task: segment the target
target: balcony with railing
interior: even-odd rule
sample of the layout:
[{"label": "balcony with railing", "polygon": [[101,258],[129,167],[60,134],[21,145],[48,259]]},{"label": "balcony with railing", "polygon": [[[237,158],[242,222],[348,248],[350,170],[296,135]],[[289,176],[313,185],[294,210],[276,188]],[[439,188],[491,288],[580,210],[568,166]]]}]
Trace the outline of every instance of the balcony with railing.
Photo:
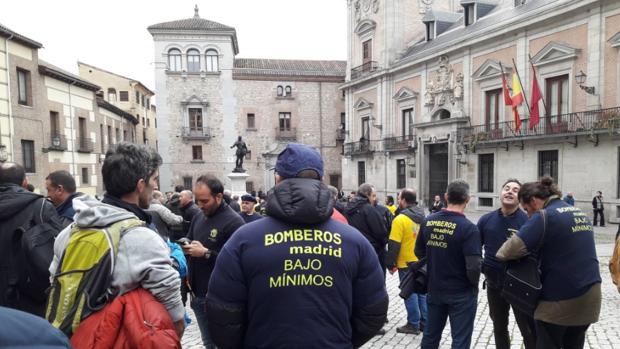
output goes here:
[{"label": "balcony with railing", "polygon": [[287,128],[289,129],[283,128],[279,127],[275,128],[275,134],[276,140],[283,141],[294,141],[297,139],[297,135],[296,128]]},{"label": "balcony with railing", "polygon": [[479,125],[460,128],[458,133],[460,142],[464,144],[476,144],[493,143],[511,141],[519,141],[527,139],[576,136],[581,135],[596,135],[606,133],[620,132],[620,107],[587,111],[541,117],[539,123],[530,129],[530,120],[523,120],[521,128],[517,131],[514,121],[502,122],[496,125]]},{"label": "balcony with railing", "polygon": [[48,150],[53,151],[63,151],[67,149],[67,143],[65,135],[58,133],[52,133],[50,134],[49,135],[49,144],[47,148]]},{"label": "balcony with railing", "polygon": [[379,145],[379,141],[374,141],[364,140],[366,141],[352,142],[343,144],[343,152],[345,156],[360,155],[370,154],[371,153],[378,150]]},{"label": "balcony with railing", "polygon": [[394,137],[384,138],[383,140],[384,150],[387,151],[410,150],[414,149],[413,143],[416,139],[414,134],[409,134],[409,135]]},{"label": "balcony with railing", "polygon": [[78,152],[85,153],[89,153],[93,152],[94,148],[94,143],[92,139],[91,138],[81,137],[77,137],[75,143],[77,151]]},{"label": "balcony with railing", "polygon": [[182,137],[187,140],[206,140],[210,138],[211,136],[210,129],[207,127],[183,127],[182,130]]},{"label": "balcony with railing", "polygon": [[361,65],[351,69],[351,80],[357,79],[358,78],[362,76],[373,72],[379,69],[378,65],[376,61],[368,61]]}]

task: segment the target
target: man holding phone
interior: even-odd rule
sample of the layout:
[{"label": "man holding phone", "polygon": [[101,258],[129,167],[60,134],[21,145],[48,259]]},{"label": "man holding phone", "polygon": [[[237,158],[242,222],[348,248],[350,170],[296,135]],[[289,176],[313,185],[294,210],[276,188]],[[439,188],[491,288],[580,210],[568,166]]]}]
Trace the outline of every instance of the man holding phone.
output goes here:
[{"label": "man holding phone", "polygon": [[207,319],[205,311],[205,299],[211,274],[214,268],[217,257],[222,247],[235,231],[244,224],[243,219],[232,209],[226,203],[223,198],[224,187],[220,179],[207,175],[203,175],[197,179],[194,189],[194,195],[196,203],[203,213],[195,216],[191,223],[187,237],[192,242],[184,244],[180,239],[181,244],[186,255],[189,255],[189,271],[188,278],[193,292],[192,299],[190,304],[196,316],[204,346],[208,349],[215,348],[207,329]]}]

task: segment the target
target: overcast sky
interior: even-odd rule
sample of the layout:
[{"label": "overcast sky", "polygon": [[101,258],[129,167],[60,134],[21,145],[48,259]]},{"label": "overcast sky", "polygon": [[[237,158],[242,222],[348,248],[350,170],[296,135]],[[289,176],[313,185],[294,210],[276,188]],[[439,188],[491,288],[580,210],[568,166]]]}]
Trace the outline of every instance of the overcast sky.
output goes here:
[{"label": "overcast sky", "polygon": [[71,72],[77,73],[77,60],[141,81],[154,90],[153,51],[153,39],[146,29],[151,24],[193,17],[194,5],[198,4],[201,17],[236,28],[240,50],[238,57],[249,58],[311,59],[346,60],[346,0],[153,0],[149,1],[115,0],[9,0],[1,2],[0,23],[19,33],[43,44],[44,48],[39,51],[40,58]]}]

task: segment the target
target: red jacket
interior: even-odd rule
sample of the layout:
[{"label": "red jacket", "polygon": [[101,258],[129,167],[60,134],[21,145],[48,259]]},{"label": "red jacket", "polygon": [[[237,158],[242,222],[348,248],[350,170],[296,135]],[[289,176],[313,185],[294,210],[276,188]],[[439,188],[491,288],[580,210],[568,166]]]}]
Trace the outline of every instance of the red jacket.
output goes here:
[{"label": "red jacket", "polygon": [[339,221],[345,224],[348,224],[348,222],[345,216],[340,213],[339,211],[334,208],[333,211],[331,218]]},{"label": "red jacket", "polygon": [[181,349],[180,341],[171,318],[164,306],[155,299],[151,293],[141,288],[138,288],[119,297],[102,309],[86,318],[76,330],[71,339],[72,346],[76,349],[123,349],[138,348],[142,349],[157,348],[176,348]]}]

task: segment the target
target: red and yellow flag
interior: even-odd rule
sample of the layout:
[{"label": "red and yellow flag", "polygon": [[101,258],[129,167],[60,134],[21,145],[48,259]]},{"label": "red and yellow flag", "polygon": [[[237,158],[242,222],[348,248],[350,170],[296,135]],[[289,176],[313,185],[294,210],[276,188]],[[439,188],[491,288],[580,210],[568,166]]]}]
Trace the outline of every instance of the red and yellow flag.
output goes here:
[{"label": "red and yellow flag", "polygon": [[521,120],[518,111],[518,106],[523,102],[524,98],[523,93],[519,79],[519,78],[515,71],[512,78],[512,106],[515,122],[515,130],[519,130],[521,126]]}]

